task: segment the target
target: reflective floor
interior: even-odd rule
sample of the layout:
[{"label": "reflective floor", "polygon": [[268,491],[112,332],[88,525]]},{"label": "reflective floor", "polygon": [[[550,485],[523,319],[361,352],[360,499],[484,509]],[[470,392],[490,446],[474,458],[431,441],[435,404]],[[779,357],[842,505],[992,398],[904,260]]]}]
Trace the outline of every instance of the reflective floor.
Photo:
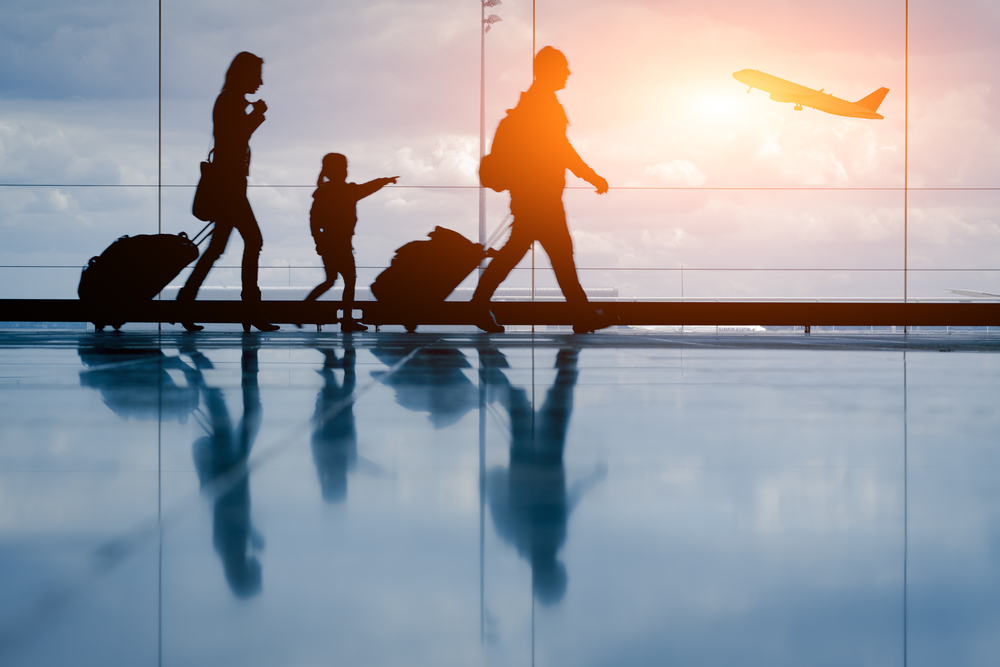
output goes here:
[{"label": "reflective floor", "polygon": [[996,665],[1000,658],[1000,336],[988,336],[627,335],[307,334],[6,333],[0,339],[0,665],[91,665]]}]

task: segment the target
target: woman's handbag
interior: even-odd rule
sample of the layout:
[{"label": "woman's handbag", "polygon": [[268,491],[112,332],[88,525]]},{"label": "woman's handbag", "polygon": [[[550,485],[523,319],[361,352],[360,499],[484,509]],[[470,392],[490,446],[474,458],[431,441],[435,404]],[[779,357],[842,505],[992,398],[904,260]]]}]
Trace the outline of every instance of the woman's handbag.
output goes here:
[{"label": "woman's handbag", "polygon": [[212,221],[216,219],[219,181],[216,167],[211,160],[214,149],[209,152],[208,159],[200,163],[201,174],[194,197],[192,207],[192,213],[198,219],[204,221]]}]

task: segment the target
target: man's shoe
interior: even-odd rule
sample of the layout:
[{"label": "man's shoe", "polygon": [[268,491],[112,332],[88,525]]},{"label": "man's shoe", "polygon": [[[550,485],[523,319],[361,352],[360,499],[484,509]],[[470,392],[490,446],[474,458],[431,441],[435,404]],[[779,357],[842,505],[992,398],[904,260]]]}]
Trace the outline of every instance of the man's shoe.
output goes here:
[{"label": "man's shoe", "polygon": [[487,309],[483,309],[479,314],[475,325],[486,333],[504,333],[505,329],[504,326],[498,324],[491,310]]},{"label": "man's shoe", "polygon": [[616,316],[606,315],[603,310],[587,310],[583,316],[573,325],[573,330],[575,334],[581,334],[592,333],[597,330],[611,326],[616,325],[620,322],[620,317]]},{"label": "man's shoe", "polygon": [[191,332],[197,332],[202,331],[205,327],[201,325],[198,325],[192,322],[181,322],[181,324],[186,331]]},{"label": "man's shoe", "polygon": [[341,332],[360,332],[367,331],[368,327],[353,319],[343,318],[341,321]]}]

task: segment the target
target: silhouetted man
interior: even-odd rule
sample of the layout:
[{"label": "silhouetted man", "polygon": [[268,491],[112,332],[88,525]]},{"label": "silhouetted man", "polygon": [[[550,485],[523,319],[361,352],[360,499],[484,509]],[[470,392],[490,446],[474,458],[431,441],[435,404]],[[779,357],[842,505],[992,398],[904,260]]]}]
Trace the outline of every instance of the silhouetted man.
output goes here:
[{"label": "silhouetted man", "polygon": [[516,108],[509,112],[516,128],[518,172],[516,180],[510,186],[511,212],[514,217],[510,238],[482,274],[472,300],[478,311],[477,326],[488,333],[503,333],[504,327],[497,324],[489,308],[489,300],[498,286],[525,255],[535,240],[539,241],[549,257],[558,282],[567,301],[576,307],[574,331],[581,334],[599,327],[595,311],[589,310],[587,298],[577,276],[572,244],[562,200],[566,169],[595,186],[599,195],[608,191],[608,183],[584,162],[569,142],[566,133],[568,119],[555,93],[564,88],[570,72],[565,55],[551,47],[543,47],[534,58],[534,83],[521,97]]}]

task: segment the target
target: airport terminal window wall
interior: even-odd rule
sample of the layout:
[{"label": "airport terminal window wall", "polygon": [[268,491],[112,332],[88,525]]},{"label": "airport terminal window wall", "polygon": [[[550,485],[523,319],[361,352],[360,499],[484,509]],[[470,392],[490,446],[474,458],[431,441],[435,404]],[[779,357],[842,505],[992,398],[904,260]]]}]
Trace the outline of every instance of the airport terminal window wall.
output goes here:
[{"label": "airport terminal window wall", "polygon": [[[670,9],[638,1],[609,8],[598,2],[512,2],[488,9],[503,18],[485,36],[486,139],[529,82],[531,44],[561,46],[573,72],[561,98],[571,121],[570,137],[583,157],[611,181],[612,191],[602,198],[571,175],[565,199],[584,286],[616,288],[622,298],[904,298],[904,210],[906,219],[906,297],[926,299],[952,298],[949,288],[1000,293],[996,128],[996,13],[985,3],[911,2],[907,2],[845,3],[816,8],[707,2],[702,9]],[[327,10],[305,1],[274,8],[174,1],[141,4],[107,1],[71,7],[57,15],[37,7],[5,10],[1,189],[5,241],[0,256],[3,298],[73,298],[81,265],[122,234],[195,232],[201,225],[188,213],[199,164],[211,146],[210,110],[232,55],[246,48],[265,57],[263,97],[269,104],[268,120],[254,136],[250,197],[264,235],[261,284],[308,287],[323,274],[308,231],[310,196],[323,153],[336,150],[349,156],[352,181],[399,174],[400,183],[361,203],[356,247],[360,287],[370,283],[398,247],[442,224],[476,239],[481,9],[472,0],[344,6]],[[749,66],[853,100],[885,85],[884,120],[848,119],[772,101],[764,91],[746,93],[731,73]],[[524,259],[507,285],[556,287],[544,251]],[[241,243],[235,237],[208,284],[238,286]],[[507,195],[487,192],[487,229],[493,233],[507,216]],[[903,129],[907,34],[909,77],[908,138]],[[591,48],[595,38],[615,48]]]},{"label": "airport terminal window wall", "polygon": [[[663,657],[755,664],[907,664],[983,664],[996,657],[996,361],[993,354],[844,350],[699,349],[590,340],[580,352],[563,482],[588,486],[559,555],[567,575],[561,601],[535,603],[532,565],[483,499],[480,472],[509,469],[513,396],[523,391],[534,419],[568,363],[558,337],[506,338],[498,349],[458,336],[408,370],[395,364],[425,338],[373,336],[353,350],[357,384],[369,393],[354,408],[357,447],[343,493],[324,487],[323,467],[346,473],[349,461],[314,446],[315,415],[346,384],[347,346],[271,341],[257,349],[225,336],[143,338],[140,331],[118,350],[93,345],[96,338],[5,340],[0,351],[4,548],[0,651],[14,664],[326,663],[529,664],[639,664]],[[904,201],[908,197],[909,298],[949,298],[949,287],[999,293],[996,167],[997,13],[988,3],[910,2],[909,186],[903,191],[904,3],[702,3],[667,14],[660,3],[538,1],[536,42],[564,48],[573,71],[563,100],[577,149],[614,187],[604,198],[576,186],[564,195],[584,283],[636,298],[902,297]],[[441,224],[476,237],[480,11],[474,0],[392,3],[162,3],[162,34],[157,5],[123,0],[59,6],[11,2],[0,9],[0,209],[2,298],[74,298],[81,265],[122,234],[198,231],[189,209],[199,164],[210,147],[210,110],[231,57],[243,48],[263,55],[268,121],[254,137],[251,198],[265,238],[262,285],[312,285],[322,276],[308,233],[309,196],[325,151],[347,153],[353,181],[400,173],[402,182],[361,204],[356,247],[361,285],[368,285],[396,248]],[[233,499],[235,535],[216,516],[219,488],[203,490],[198,468],[212,408],[238,427],[249,406],[262,410],[246,497]],[[487,134],[530,79],[531,4],[505,0],[486,40]],[[887,85],[883,122],[838,119],[745,93],[730,73],[751,66],[852,100]],[[236,238],[207,284],[237,286],[240,244]],[[505,220],[506,196],[488,192],[488,230]],[[542,251],[536,255],[535,285],[554,286]],[[512,285],[531,285],[530,256],[509,279]]]}]

